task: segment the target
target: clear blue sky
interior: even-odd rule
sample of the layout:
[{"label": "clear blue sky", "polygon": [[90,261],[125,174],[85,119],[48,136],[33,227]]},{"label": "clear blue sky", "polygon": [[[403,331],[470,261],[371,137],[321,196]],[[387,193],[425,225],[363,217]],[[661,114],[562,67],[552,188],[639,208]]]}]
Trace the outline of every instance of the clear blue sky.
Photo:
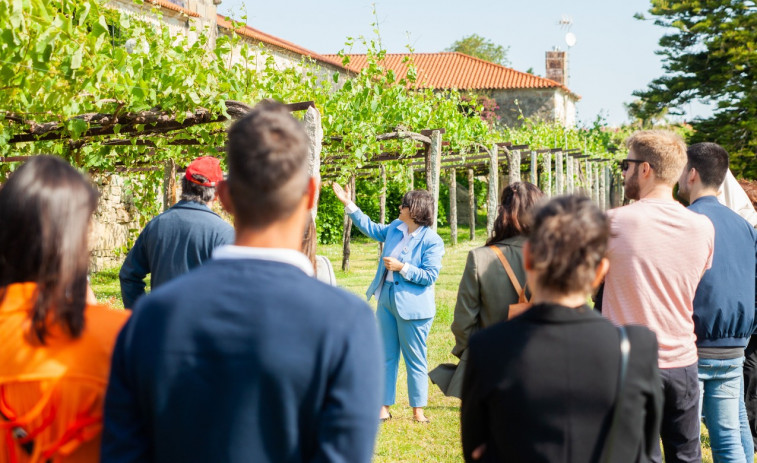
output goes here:
[{"label": "clear blue sky", "polygon": [[[475,33],[508,47],[510,66],[523,72],[530,68],[538,75],[545,75],[545,52],[556,46],[566,50],[564,35],[568,31],[557,24],[564,14],[574,20],[570,30],[577,36],[577,44],[569,50],[569,88],[583,97],[577,107],[579,123],[590,123],[601,113],[610,125],[619,125],[628,119],[623,104],[633,100],[632,91],[646,87],[649,82],[662,74],[661,58],[655,53],[664,30],[650,21],[635,20],[633,16],[636,12],[647,13],[649,0],[576,0],[572,2],[555,0],[505,1],[469,0],[465,2],[442,0],[378,0],[372,3],[361,0],[292,0],[280,2],[266,2],[247,0],[223,0],[218,12],[240,18],[246,5],[247,23],[251,26],[319,53],[334,53],[342,49],[348,36],[372,36],[373,8],[375,4],[383,47],[389,52],[405,52],[408,44],[418,52],[441,52],[459,38]],[[688,117],[710,114],[706,107],[696,104],[686,108]],[[358,53],[364,51],[355,47],[351,52]]]}]

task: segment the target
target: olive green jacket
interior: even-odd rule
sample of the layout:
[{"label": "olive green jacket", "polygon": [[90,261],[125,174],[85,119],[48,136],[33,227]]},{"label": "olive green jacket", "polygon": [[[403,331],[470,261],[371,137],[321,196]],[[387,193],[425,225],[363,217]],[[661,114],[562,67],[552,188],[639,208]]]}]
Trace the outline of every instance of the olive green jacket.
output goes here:
[{"label": "olive green jacket", "polygon": [[[492,325],[507,318],[510,304],[518,302],[518,296],[503,266],[494,251],[485,246],[474,249],[469,252],[464,272],[459,286],[453,321],[451,329],[457,341],[451,353],[460,359],[459,365],[443,364],[429,372],[430,379],[437,384],[445,395],[460,398],[462,391],[462,382],[467,356],[468,340],[474,332]],[[495,243],[505,256],[522,286],[526,283],[522,252],[526,238],[521,235]]]},{"label": "olive green jacket", "polygon": [[[464,272],[459,286],[453,321],[451,328],[457,342],[451,353],[460,358],[467,347],[470,336],[476,331],[507,319],[510,304],[518,302],[518,296],[506,272],[494,251],[485,246],[474,249],[469,252]],[[526,237],[518,236],[495,243],[503,253],[513,270],[521,285],[524,286],[526,281],[523,263],[522,250]]]}]

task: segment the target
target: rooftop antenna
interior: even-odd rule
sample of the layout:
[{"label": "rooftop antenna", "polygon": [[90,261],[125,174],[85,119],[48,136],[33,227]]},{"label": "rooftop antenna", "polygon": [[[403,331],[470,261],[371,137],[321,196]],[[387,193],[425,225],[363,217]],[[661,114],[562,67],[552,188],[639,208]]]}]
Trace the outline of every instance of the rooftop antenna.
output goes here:
[{"label": "rooftop antenna", "polygon": [[571,17],[565,14],[563,14],[557,24],[561,27],[560,28],[566,31],[564,38],[566,44],[569,48],[573,47],[577,43],[577,39],[574,33],[570,32],[570,30],[573,24],[573,21]]}]

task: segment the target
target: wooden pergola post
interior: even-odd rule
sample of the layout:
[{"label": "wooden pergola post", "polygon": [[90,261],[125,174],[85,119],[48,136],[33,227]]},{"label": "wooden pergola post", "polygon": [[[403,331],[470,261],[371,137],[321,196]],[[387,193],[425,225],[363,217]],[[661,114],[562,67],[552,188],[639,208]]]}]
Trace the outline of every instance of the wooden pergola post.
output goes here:
[{"label": "wooden pergola post", "polygon": [[548,198],[552,196],[552,156],[550,151],[546,151],[543,155],[544,159],[544,171],[546,175],[546,185],[542,186],[543,191]]},{"label": "wooden pergola post", "polygon": [[530,176],[529,181],[534,185],[538,185],[538,171],[537,154],[534,150],[530,150]]},{"label": "wooden pergola post", "polygon": [[164,165],[163,194],[163,211],[167,210],[175,204],[177,200],[176,193],[177,193],[176,180],[177,171],[175,163],[173,159],[168,159]]},{"label": "wooden pergola post", "polygon": [[567,194],[574,194],[575,184],[574,164],[573,159],[570,155],[566,154],[565,158],[566,164],[566,170],[567,186],[566,190]]},{"label": "wooden pergola post", "polygon": [[452,167],[449,171],[449,175],[450,181],[449,186],[450,208],[450,222],[451,244],[456,246],[457,242],[457,192],[456,169]]},{"label": "wooden pergola post", "polygon": [[[309,106],[307,109],[303,119],[303,123],[308,137],[308,172],[311,177],[317,177],[320,181],[320,173],[323,131],[320,112],[313,106]],[[311,213],[313,220],[316,220],[318,205],[317,197]]]},{"label": "wooden pergola post", "polygon": [[[379,224],[386,224],[386,205],[387,183],[387,177],[386,170],[384,164],[380,164],[379,166],[381,187],[380,191],[379,204]],[[378,242],[378,255],[380,259],[383,251],[383,242]]]},{"label": "wooden pergola post", "polygon": [[428,191],[432,194],[435,206],[434,210],[432,227],[433,231],[437,229],[438,213],[438,207],[441,165],[441,155],[442,139],[440,130],[433,130],[430,137],[431,141],[427,151],[427,169],[426,173],[427,187]]},{"label": "wooden pergola post", "polygon": [[472,242],[475,238],[476,214],[475,182],[474,171],[472,168],[468,168],[467,171],[468,180],[469,204],[469,238]]},{"label": "wooden pergola post", "polygon": [[499,190],[498,185],[498,148],[496,144],[493,144],[490,152],[489,173],[488,201],[487,214],[487,236],[490,236],[493,230],[494,222],[496,218],[498,209],[498,194]]},{"label": "wooden pergola post", "polygon": [[508,184],[512,184],[521,181],[521,174],[520,170],[521,158],[520,150],[512,150],[510,156],[508,156],[509,163],[508,170]]},{"label": "wooden pergola post", "polygon": [[555,192],[556,196],[564,195],[565,191],[565,185],[564,168],[563,155],[562,151],[557,151],[555,154]]},{"label": "wooden pergola post", "polygon": [[[351,218],[345,213],[344,217],[343,238],[343,248],[342,271],[349,271],[350,267],[350,235],[352,224]],[[351,192],[352,201],[354,202],[356,197],[355,186],[355,175],[352,175],[349,180],[349,185]]]}]

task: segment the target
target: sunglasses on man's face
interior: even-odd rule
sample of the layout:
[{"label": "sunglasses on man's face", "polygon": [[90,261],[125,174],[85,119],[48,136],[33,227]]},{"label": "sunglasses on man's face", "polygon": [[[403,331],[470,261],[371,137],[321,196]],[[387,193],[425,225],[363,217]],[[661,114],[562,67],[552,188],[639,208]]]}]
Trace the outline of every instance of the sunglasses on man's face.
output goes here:
[{"label": "sunglasses on man's face", "polygon": [[[629,169],[630,165],[630,163],[637,163],[642,164],[640,163],[648,162],[643,160],[629,159],[623,159],[620,164],[621,170],[625,172]],[[652,168],[652,164],[649,164],[651,169]]]}]

